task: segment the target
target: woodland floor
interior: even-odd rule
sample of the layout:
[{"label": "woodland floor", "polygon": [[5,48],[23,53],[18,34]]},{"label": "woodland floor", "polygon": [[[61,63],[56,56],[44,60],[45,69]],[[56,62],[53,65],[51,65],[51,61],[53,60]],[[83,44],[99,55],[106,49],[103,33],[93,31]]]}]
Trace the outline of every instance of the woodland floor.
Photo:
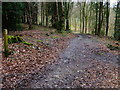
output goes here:
[{"label": "woodland floor", "polygon": [[69,34],[71,33],[61,34],[51,33],[51,30],[47,30],[43,29],[45,30],[36,30],[26,31],[16,32],[15,34],[23,35],[21,36],[27,41],[34,44],[34,46],[31,46],[25,45],[21,43],[16,43],[9,45],[10,50],[14,52],[7,58],[3,57],[2,63],[3,87],[17,87],[38,88],[82,88],[80,87],[87,88],[117,88],[119,87],[118,82],[119,79],[118,74],[118,68],[119,51],[111,50],[105,46],[109,43],[113,44],[116,42],[105,38],[101,38],[94,36],[90,35],[78,34]]}]

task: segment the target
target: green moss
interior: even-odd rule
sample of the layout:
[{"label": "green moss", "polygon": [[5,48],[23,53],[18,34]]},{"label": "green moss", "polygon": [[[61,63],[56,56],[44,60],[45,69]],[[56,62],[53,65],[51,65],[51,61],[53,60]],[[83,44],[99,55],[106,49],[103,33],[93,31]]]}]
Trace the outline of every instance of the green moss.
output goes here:
[{"label": "green moss", "polygon": [[34,44],[24,41],[21,43],[28,45],[32,45]]},{"label": "green moss", "polygon": [[44,42],[41,40],[37,40],[37,42]]},{"label": "green moss", "polygon": [[8,42],[9,44],[16,43],[20,42],[25,44],[28,45],[34,45],[32,44],[27,42],[22,39],[22,37],[18,36],[8,36]]},{"label": "green moss", "polygon": [[19,36],[8,36],[8,42],[9,44],[21,42],[24,40]]},{"label": "green moss", "polygon": [[59,37],[55,36],[51,36],[52,39],[57,39]]}]

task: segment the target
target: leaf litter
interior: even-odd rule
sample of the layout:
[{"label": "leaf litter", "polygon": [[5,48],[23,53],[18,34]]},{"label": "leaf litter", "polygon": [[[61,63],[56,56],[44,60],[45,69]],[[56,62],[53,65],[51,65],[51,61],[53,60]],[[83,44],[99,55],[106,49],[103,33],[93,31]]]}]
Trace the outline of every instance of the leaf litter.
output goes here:
[{"label": "leaf litter", "polygon": [[[50,64],[54,62],[58,56],[59,53],[65,48],[66,48],[69,40],[75,37],[75,35],[73,34],[69,34],[65,37],[62,37],[59,33],[57,36],[55,32],[54,36],[55,34],[57,37],[57,39],[52,38],[55,40],[49,41],[52,39],[51,36],[47,36],[44,34],[42,34],[47,32],[40,30],[31,30],[29,31],[23,31],[12,33],[14,35],[19,35],[23,37],[23,39],[33,44],[32,46],[26,45],[22,43],[14,43],[9,45],[9,48],[12,53],[12,54],[7,57],[7,58],[3,56],[2,65],[3,69],[2,67],[3,84],[4,89],[5,88],[12,87],[10,88],[16,87],[17,84],[21,83],[21,81],[25,79],[29,79],[30,76],[38,71],[39,71],[48,64]],[[48,43],[36,42],[41,39],[48,40]],[[46,31],[49,32],[51,31]],[[54,44],[51,44],[52,43]]]},{"label": "leaf litter", "polygon": [[[30,79],[32,75],[36,73],[49,64],[54,63],[57,58],[59,57],[59,53],[64,49],[67,47],[68,43],[69,40],[75,37],[75,35],[71,34],[69,34],[65,37],[60,36],[62,35],[56,34],[54,35],[58,38],[56,38],[46,35],[46,32],[39,30],[35,30],[31,31],[27,31],[17,32],[14,34],[21,34],[24,39],[29,42],[34,44],[34,46],[29,46],[22,43],[14,43],[9,45],[9,48],[13,53],[7,57],[7,58],[3,56],[2,64],[3,86],[4,87],[6,88],[11,87],[13,88],[17,86],[16,85],[20,83],[24,80]],[[118,68],[114,66],[111,64],[99,61],[100,60],[93,60],[92,58],[89,64],[89,68],[86,68],[82,70],[77,70],[78,73],[81,72],[84,74],[79,76],[76,76],[71,84],[75,87],[95,88],[118,88]],[[99,54],[100,53],[108,53],[106,52],[112,53],[116,55],[118,55],[118,51],[112,51],[102,44],[99,44],[97,50],[96,48],[92,48],[88,47],[91,45],[86,45],[85,48],[87,48],[93,53],[100,52],[98,53],[101,57],[105,54]],[[43,41],[38,42],[38,40],[42,40]],[[48,40],[47,43],[44,40]],[[90,54],[89,51],[88,54]]]}]

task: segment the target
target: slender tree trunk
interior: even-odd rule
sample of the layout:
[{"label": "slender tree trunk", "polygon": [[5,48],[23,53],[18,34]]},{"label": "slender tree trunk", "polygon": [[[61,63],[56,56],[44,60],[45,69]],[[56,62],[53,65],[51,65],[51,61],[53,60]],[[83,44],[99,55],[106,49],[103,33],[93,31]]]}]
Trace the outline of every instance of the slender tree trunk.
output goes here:
[{"label": "slender tree trunk", "polygon": [[29,22],[27,20],[27,11],[25,9],[25,23]]},{"label": "slender tree trunk", "polygon": [[66,19],[66,30],[69,30],[69,19],[67,14]]},{"label": "slender tree trunk", "polygon": [[59,22],[60,15],[59,10],[59,2],[57,2],[57,0],[56,1],[56,6],[55,4],[56,8],[56,15]]},{"label": "slender tree trunk", "polygon": [[120,40],[120,1],[118,1],[117,4],[116,12],[115,25],[114,37],[116,40]]},{"label": "slender tree trunk", "polygon": [[63,30],[65,26],[64,27],[65,22],[64,24],[65,20],[65,18],[63,10],[63,6],[62,2],[59,2],[58,6],[59,4],[59,24],[60,28],[59,26],[60,33],[62,29]]},{"label": "slender tree trunk", "polygon": [[91,31],[92,19],[91,21],[92,12],[90,8],[90,12],[89,21],[89,26],[88,30],[89,28],[89,33],[91,33]]},{"label": "slender tree trunk", "polygon": [[102,23],[101,18],[102,18],[102,14],[103,10],[102,12],[103,6],[103,2],[100,2],[99,15],[99,22],[98,27],[98,31],[97,35],[100,35],[101,27],[102,27]]},{"label": "slender tree trunk", "polygon": [[85,8],[86,2],[83,2],[83,34],[85,31]]},{"label": "slender tree trunk", "polygon": [[81,10],[81,2],[80,4],[80,21],[79,19],[80,23],[79,21],[80,25],[80,34],[81,32],[81,13],[82,15]]},{"label": "slender tree trunk", "polygon": [[47,7],[48,3],[46,1],[46,25],[48,28],[48,5]]},{"label": "slender tree trunk", "polygon": [[38,15],[38,3],[35,8],[36,12],[35,13],[35,24],[39,24],[37,23],[38,21],[38,17],[37,19]]},{"label": "slender tree trunk", "polygon": [[98,31],[98,26],[97,28],[98,24],[97,26],[98,18],[98,3],[96,3],[96,20],[95,31],[95,35],[97,35]]},{"label": "slender tree trunk", "polygon": [[72,18],[70,16],[70,29],[71,31],[71,26]]},{"label": "slender tree trunk", "polygon": [[85,22],[86,20],[85,25],[86,25],[85,29],[85,33],[87,33],[88,29],[88,16],[86,16],[86,18]]},{"label": "slender tree trunk", "polygon": [[106,21],[106,37],[108,35],[109,25],[109,2],[107,0],[107,8]]},{"label": "slender tree trunk", "polygon": [[29,24],[29,20],[28,13],[27,14],[27,19],[26,17],[27,24]]},{"label": "slender tree trunk", "polygon": [[43,2],[43,27],[45,24],[45,2]]},{"label": "slender tree trunk", "polygon": [[75,17],[75,33],[77,30],[76,19]]},{"label": "slender tree trunk", "polygon": [[85,8],[85,33],[87,33],[88,29],[88,18],[89,14],[88,7],[87,5]]},{"label": "slender tree trunk", "polygon": [[41,25],[43,25],[43,2],[41,2]]},{"label": "slender tree trunk", "polygon": [[69,19],[67,19],[66,22],[66,30],[69,30]]},{"label": "slender tree trunk", "polygon": [[25,10],[24,13],[22,17],[22,23],[25,23]]},{"label": "slender tree trunk", "polygon": [[32,21],[31,8],[31,3],[28,2],[27,5],[27,17],[28,21],[27,19],[29,25],[29,29],[32,29]]},{"label": "slender tree trunk", "polygon": [[64,4],[65,10],[66,14],[65,12],[66,24],[66,30],[70,31],[68,30],[70,30],[69,27],[69,14],[70,6],[70,2],[65,2]]}]

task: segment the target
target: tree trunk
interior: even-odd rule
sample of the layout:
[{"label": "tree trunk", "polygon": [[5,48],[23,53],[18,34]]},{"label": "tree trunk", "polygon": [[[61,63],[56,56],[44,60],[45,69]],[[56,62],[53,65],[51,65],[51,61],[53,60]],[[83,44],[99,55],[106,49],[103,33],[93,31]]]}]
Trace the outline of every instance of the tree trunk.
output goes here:
[{"label": "tree trunk", "polygon": [[35,7],[35,24],[39,24],[37,23],[38,21],[38,3]]},{"label": "tree trunk", "polygon": [[29,29],[32,29],[32,22],[31,9],[31,3],[28,2],[27,5],[28,10],[27,8],[27,13],[28,19]]},{"label": "tree trunk", "polygon": [[58,11],[56,10],[58,10],[57,6],[58,2],[53,2],[52,7],[53,12],[51,21],[52,25],[52,27],[57,29],[58,17]]},{"label": "tree trunk", "polygon": [[86,2],[83,2],[83,29],[82,33],[86,32],[85,31],[85,10]]},{"label": "tree trunk", "polygon": [[75,33],[77,30],[76,19],[75,17]]},{"label": "tree trunk", "polygon": [[59,17],[58,21],[59,19],[59,24],[58,29],[60,32],[64,29],[64,25],[65,19],[64,15],[62,2],[60,2],[58,3],[59,7],[58,5],[59,9]]},{"label": "tree trunk", "polygon": [[43,25],[43,2],[41,2],[41,25]]},{"label": "tree trunk", "polygon": [[43,13],[42,11],[43,15],[43,27],[45,24],[45,2],[43,2]]},{"label": "tree trunk", "polygon": [[69,20],[67,16],[66,21],[66,30],[69,30]]},{"label": "tree trunk", "polygon": [[46,1],[46,26],[48,27],[48,6],[47,5],[48,5]]},{"label": "tree trunk", "polygon": [[80,18],[79,22],[80,26],[79,24],[80,28],[80,33],[82,32],[81,29],[81,25],[82,27],[81,22],[81,13],[82,15],[81,10],[81,2],[80,4]]},{"label": "tree trunk", "polygon": [[89,14],[88,7],[87,5],[85,8],[85,33],[87,33],[88,29],[88,18]]},{"label": "tree trunk", "polygon": [[26,14],[25,16],[25,10],[24,13],[22,17],[22,23],[25,23],[25,18]]},{"label": "tree trunk", "polygon": [[95,35],[97,35],[98,31],[98,26],[97,28],[98,24],[97,26],[98,18],[98,3],[96,3],[96,20],[95,31]]},{"label": "tree trunk", "polygon": [[100,2],[99,15],[99,22],[98,27],[98,31],[97,35],[99,36],[101,31],[102,23],[102,19],[101,21],[102,17],[102,14],[103,10],[102,12],[103,6],[103,2]]},{"label": "tree trunk", "polygon": [[70,29],[71,31],[71,27],[72,17],[70,17],[70,27],[69,25]]},{"label": "tree trunk", "polygon": [[66,21],[65,25],[66,23],[66,30],[70,30],[69,27],[69,14],[70,6],[70,2],[65,2],[64,5],[65,17]]},{"label": "tree trunk", "polygon": [[118,1],[117,4],[116,15],[115,22],[115,26],[114,37],[116,40],[120,40],[120,1]]},{"label": "tree trunk", "polygon": [[109,25],[109,2],[107,0],[107,10],[106,14],[107,12],[106,17],[106,37],[108,35]]}]

